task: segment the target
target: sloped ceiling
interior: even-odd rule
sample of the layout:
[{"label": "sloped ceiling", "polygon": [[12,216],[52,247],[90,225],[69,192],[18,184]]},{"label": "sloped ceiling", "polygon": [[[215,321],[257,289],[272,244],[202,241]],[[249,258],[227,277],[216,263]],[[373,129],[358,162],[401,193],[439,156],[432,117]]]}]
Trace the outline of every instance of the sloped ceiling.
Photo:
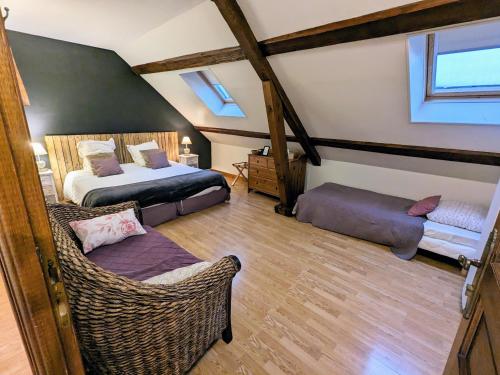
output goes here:
[{"label": "sloped ceiling", "polygon": [[[272,56],[269,60],[296,109],[310,136],[442,147],[500,151],[500,127],[486,126],[427,124],[413,124],[409,123],[406,41],[406,35],[397,36]],[[267,132],[267,123],[260,80],[247,60],[210,67],[248,115],[245,119],[220,118],[211,114],[181,79],[178,72],[169,72],[143,76],[190,120],[196,125]],[[237,45],[225,22],[211,1],[205,1],[158,28],[119,48],[118,52],[132,65],[180,55]],[[258,40],[283,34],[412,2],[407,0],[378,1],[318,0],[305,2],[300,0],[239,0],[240,4]],[[206,133],[209,138],[217,142],[236,143],[235,137],[222,137]],[[328,153],[322,152],[322,157],[329,158]],[[248,140],[248,145],[255,143]]]},{"label": "sloped ceiling", "polygon": [[204,1],[205,0],[106,0],[0,0],[0,6],[8,6],[11,11],[6,25],[8,29],[22,32],[71,42],[114,50],[125,42],[138,37],[148,31],[164,23],[188,9]]},{"label": "sloped ceiling", "polygon": [[[406,37],[402,35],[273,56],[269,60],[296,109],[310,136],[490,151],[500,152],[500,126],[447,125],[439,124],[413,124],[409,122],[406,50]],[[199,1],[191,0],[106,1],[62,0],[5,0],[13,11],[8,27],[21,31],[113,49],[132,66],[138,64],[198,52],[237,45],[236,41],[216,7],[210,0]],[[267,122],[261,83],[247,60],[210,67],[248,116],[243,119],[215,117],[200,101],[180,77],[177,71],[142,76],[186,117],[195,125],[267,132]],[[310,0],[238,0],[258,40],[376,11],[412,2],[414,0]],[[246,143],[250,146],[256,142],[229,136],[221,137],[206,133],[214,141],[241,145]],[[27,12],[28,4],[44,15],[31,24],[33,11]],[[330,158],[329,153],[320,149],[323,158]],[[57,11],[50,13],[57,3]]]}]

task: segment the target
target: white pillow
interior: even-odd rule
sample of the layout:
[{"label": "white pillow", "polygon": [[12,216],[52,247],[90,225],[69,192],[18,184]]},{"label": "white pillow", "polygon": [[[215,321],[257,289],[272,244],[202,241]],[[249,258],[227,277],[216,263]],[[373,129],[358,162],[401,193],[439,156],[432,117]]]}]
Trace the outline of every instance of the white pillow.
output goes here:
[{"label": "white pillow", "polygon": [[128,237],[147,233],[137,219],[132,208],[116,213],[97,217],[92,219],[68,222],[77,236],[81,240],[83,247],[83,252],[86,254],[99,246],[113,244],[121,241]]},{"label": "white pillow", "polygon": [[141,166],[145,166],[146,162],[142,155],[140,151],[144,150],[159,149],[159,147],[155,140],[152,141],[148,142],[147,142],[137,145],[126,145],[127,149],[131,156],[134,162],[135,163]]},{"label": "white pillow", "polygon": [[77,148],[79,156],[83,159],[83,168],[84,170],[92,172],[91,165],[86,156],[94,155],[102,153],[113,153],[116,147],[114,139],[111,138],[107,141],[101,141],[89,140],[81,141],[77,143]]},{"label": "white pillow", "polygon": [[189,278],[194,276],[208,268],[213,264],[213,263],[204,261],[192,265],[179,268],[153,277],[143,281],[144,283],[153,284],[171,285]]},{"label": "white pillow", "polygon": [[476,232],[481,232],[488,210],[487,208],[483,206],[459,201],[445,200],[440,202],[437,208],[426,216],[428,219],[434,222],[453,226],[470,230]]}]

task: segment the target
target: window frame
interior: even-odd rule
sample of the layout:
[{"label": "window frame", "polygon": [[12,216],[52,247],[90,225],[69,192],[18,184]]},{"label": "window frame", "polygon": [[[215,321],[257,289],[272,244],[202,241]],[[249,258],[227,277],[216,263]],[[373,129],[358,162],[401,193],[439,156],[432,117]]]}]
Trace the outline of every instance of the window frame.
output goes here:
[{"label": "window frame", "polygon": [[[214,93],[220,100],[222,102],[225,104],[230,104],[235,103],[234,99],[232,97],[227,91],[223,85],[220,82],[216,83],[212,83],[205,73],[204,72],[206,71],[197,71],[197,73],[201,79],[205,82],[207,86],[211,88]],[[229,99],[224,98],[217,88],[214,86],[219,85],[224,88],[224,89],[228,94],[231,98]]]},{"label": "window frame", "polygon": [[[437,58],[436,37],[435,33],[431,33],[427,35],[426,58],[426,88],[425,99],[426,101],[446,99],[481,99],[500,98],[500,90],[492,91],[452,91],[453,89],[445,91],[437,91],[435,87]],[[471,49],[470,51],[480,50],[479,48],[477,49]]]}]

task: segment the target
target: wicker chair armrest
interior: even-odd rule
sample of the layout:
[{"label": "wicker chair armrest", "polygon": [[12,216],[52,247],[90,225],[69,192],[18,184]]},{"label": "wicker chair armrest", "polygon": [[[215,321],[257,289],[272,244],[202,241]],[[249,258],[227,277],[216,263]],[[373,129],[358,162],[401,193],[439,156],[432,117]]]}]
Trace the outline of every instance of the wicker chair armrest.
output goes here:
[{"label": "wicker chair armrest", "polygon": [[66,275],[73,283],[78,280],[79,288],[87,288],[120,300],[130,299],[142,304],[178,302],[183,300],[197,298],[230,283],[232,279],[241,268],[241,264],[237,257],[232,255],[224,257],[196,275],[178,283],[166,285],[158,284],[148,284],[117,275],[107,271],[90,262],[83,256],[66,261],[64,255],[59,259],[65,265]]},{"label": "wicker chair armrest", "polygon": [[52,204],[48,204],[49,211],[53,212],[60,224],[64,224],[67,222],[75,220],[82,220],[120,212],[128,209],[133,208],[138,219],[141,220],[141,211],[138,202],[134,201],[129,201],[118,204],[100,207],[85,207],[72,204],[58,203]]},{"label": "wicker chair armrest", "polygon": [[152,301],[165,302],[174,300],[179,302],[185,299],[189,299],[203,297],[208,293],[219,288],[223,285],[230,284],[235,275],[241,268],[241,264],[238,258],[234,255],[230,255],[222,258],[203,271],[194,276],[177,283],[168,285],[139,283],[142,287],[140,293],[145,298],[146,304]]}]

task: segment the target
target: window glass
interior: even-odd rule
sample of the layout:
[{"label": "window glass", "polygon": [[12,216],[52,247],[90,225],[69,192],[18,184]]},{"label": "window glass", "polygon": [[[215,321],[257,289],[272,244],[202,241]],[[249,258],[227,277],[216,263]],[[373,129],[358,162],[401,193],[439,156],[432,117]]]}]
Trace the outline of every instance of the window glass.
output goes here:
[{"label": "window glass", "polygon": [[458,91],[473,89],[480,89],[486,91],[496,91],[500,89],[500,48],[485,49],[441,54],[436,55],[435,80],[434,87],[437,89],[458,89]]}]

